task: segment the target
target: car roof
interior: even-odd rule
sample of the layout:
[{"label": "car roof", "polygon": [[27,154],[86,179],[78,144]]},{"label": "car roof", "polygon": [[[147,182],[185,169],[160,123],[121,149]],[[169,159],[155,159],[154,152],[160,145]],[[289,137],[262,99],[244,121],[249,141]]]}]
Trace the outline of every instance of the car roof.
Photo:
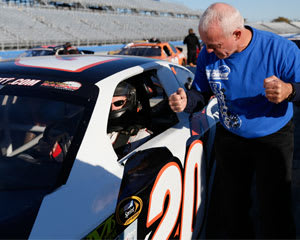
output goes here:
[{"label": "car roof", "polygon": [[0,62],[0,84],[3,84],[5,78],[39,79],[42,81],[48,80],[63,81],[70,80],[79,82],[82,84],[94,84],[109,76],[126,69],[155,61],[154,59],[134,57],[130,56],[102,55],[62,55],[58,56],[25,57],[7,61]]},{"label": "car roof", "polygon": [[148,67],[155,63],[155,59],[142,58],[125,56],[97,55],[65,55],[57,56],[28,57],[20,58],[13,60],[0,62],[0,94],[9,95],[19,95],[55,99],[58,101],[68,101],[81,103],[85,103],[89,99],[94,101],[98,93],[97,83],[110,76],[131,68],[141,66],[141,69],[145,68],[143,65],[147,64]]}]

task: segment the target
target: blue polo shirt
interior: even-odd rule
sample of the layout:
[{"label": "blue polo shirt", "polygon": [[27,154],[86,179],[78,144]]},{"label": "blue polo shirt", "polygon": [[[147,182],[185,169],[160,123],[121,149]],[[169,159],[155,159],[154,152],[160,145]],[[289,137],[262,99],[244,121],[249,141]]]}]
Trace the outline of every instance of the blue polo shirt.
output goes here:
[{"label": "blue polo shirt", "polygon": [[265,95],[265,90],[263,86],[264,79],[274,75],[286,82],[300,82],[300,52],[296,44],[276,34],[248,27],[252,32],[253,35],[250,44],[242,52],[233,54],[229,57],[225,59],[220,59],[213,53],[208,53],[205,46],[197,58],[197,68],[195,78],[193,83],[193,87],[200,91],[207,91],[211,89],[218,100],[218,104],[221,124],[230,131],[240,136],[247,138],[252,138],[265,136],[274,133],[284,126],[293,117],[293,108],[292,103],[286,101],[276,104],[268,101]]}]

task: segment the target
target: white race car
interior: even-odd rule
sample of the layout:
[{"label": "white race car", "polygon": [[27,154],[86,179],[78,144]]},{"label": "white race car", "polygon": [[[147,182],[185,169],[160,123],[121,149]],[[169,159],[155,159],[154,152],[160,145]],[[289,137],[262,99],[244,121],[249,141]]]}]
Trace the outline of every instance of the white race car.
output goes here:
[{"label": "white race car", "polygon": [[[189,239],[203,235],[210,186],[213,178],[213,162],[210,155],[214,137],[215,125],[218,121],[216,100],[212,99],[209,104],[203,111],[190,115],[184,112],[176,114],[168,107],[168,96],[194,78],[193,74],[184,67],[169,62],[145,58],[120,56],[72,55],[22,58],[0,63],[0,122],[0,178],[1,196],[0,238],[59,239]],[[135,101],[138,107],[134,118],[125,122],[141,128],[147,128],[151,133],[149,138],[136,148],[122,154],[116,150],[109,137],[111,101],[116,88],[124,80],[136,89]]]}]

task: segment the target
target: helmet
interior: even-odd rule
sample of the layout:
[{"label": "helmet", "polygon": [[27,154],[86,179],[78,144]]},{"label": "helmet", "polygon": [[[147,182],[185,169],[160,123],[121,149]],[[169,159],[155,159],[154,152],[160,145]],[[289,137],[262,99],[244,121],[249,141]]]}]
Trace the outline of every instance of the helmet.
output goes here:
[{"label": "helmet", "polygon": [[132,85],[128,83],[123,81],[117,87],[114,93],[114,96],[126,96],[127,98],[127,100],[125,104],[121,109],[112,111],[110,112],[109,119],[117,119],[121,117],[124,117],[129,114],[137,111],[137,107],[136,90]]}]

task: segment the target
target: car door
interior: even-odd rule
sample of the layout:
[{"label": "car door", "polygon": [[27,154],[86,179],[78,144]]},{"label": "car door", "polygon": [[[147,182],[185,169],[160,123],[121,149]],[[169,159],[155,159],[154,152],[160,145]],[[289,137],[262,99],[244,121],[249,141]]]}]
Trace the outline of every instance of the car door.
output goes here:
[{"label": "car door", "polygon": [[[147,91],[142,95],[149,101],[148,118],[153,135],[150,139],[119,161],[124,167],[124,171],[115,212],[103,223],[88,234],[86,238],[90,239],[99,238],[114,238],[118,236],[121,239],[129,238],[136,239],[145,239],[191,238],[198,234],[203,225],[206,200],[206,176],[203,149],[203,142],[199,134],[193,134],[188,113],[175,113],[170,110],[168,103],[168,96],[184,85],[176,79],[174,72],[168,64],[164,64],[159,68],[142,74],[129,81],[134,85],[141,77]],[[187,77],[190,73],[186,69]],[[202,214],[197,214],[198,210]]]}]

